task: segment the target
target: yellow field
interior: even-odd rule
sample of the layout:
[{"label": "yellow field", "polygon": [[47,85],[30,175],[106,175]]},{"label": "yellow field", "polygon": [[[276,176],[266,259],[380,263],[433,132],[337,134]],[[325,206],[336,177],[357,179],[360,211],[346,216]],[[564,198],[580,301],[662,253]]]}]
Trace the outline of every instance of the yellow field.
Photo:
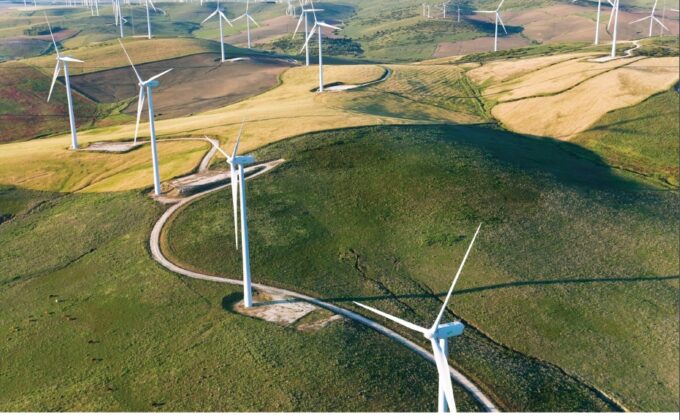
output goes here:
[{"label": "yellow field", "polygon": [[[461,108],[456,101],[456,83],[463,71],[456,66],[396,66],[392,68],[393,76],[384,83],[354,91],[318,93],[312,92],[318,85],[318,66],[293,68],[283,73],[279,87],[238,103],[192,116],[158,121],[156,127],[159,138],[208,135],[221,140],[222,144],[232,142],[242,121],[248,121],[240,150],[245,153],[278,140],[314,131],[367,125],[440,122],[445,121],[463,123],[480,122],[481,118]],[[69,135],[62,135],[48,139],[0,146],[0,184],[12,184],[35,189],[66,191],[112,191],[150,186],[151,178],[148,147],[123,155],[68,152]],[[162,178],[166,179],[188,172],[198,161],[204,144],[161,144],[159,149]],[[358,84],[378,79],[384,74],[385,68],[373,65],[325,66],[325,83]],[[119,126],[99,128],[79,133],[79,142],[84,146],[91,142],[131,140],[134,130],[133,123]],[[148,136],[148,124],[141,124],[141,136]]]},{"label": "yellow field", "polygon": [[588,53],[575,53],[560,55],[534,57],[524,59],[512,60],[492,61],[469,71],[468,75],[476,84],[499,83],[503,83],[524,75],[561,62],[593,55]]},{"label": "yellow field", "polygon": [[[512,71],[497,63],[485,69],[486,65],[474,70],[477,80],[500,80],[500,83],[491,82],[484,91],[485,96],[499,102],[492,110],[492,114],[509,129],[520,133],[557,138],[567,140],[588,128],[608,112],[636,104],[652,95],[668,89],[678,80],[678,58],[669,57],[655,58],[634,57],[602,63],[586,61],[582,58],[573,58],[567,61],[558,61],[553,65],[545,66],[534,71],[515,73],[522,75],[512,78]],[[494,77],[493,68],[500,74]]]},{"label": "yellow field", "polygon": [[[140,64],[179,57],[191,54],[218,51],[219,44],[211,41],[189,38],[155,38],[151,40],[145,39],[127,39],[123,42],[135,65]],[[69,66],[70,73],[74,75],[93,72],[117,67],[130,66],[117,40],[113,40],[75,49],[62,51],[62,53],[84,61],[84,63],[74,63]],[[51,75],[54,65],[54,55],[22,60],[22,63],[36,66]]]}]

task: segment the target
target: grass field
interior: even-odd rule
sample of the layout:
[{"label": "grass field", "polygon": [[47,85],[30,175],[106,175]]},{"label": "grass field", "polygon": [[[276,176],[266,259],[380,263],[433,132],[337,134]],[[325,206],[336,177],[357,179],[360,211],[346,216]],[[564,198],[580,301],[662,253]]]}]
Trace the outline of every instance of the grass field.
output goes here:
[{"label": "grass field", "polygon": [[[283,157],[289,161],[269,177],[250,182],[249,198],[252,268],[255,281],[295,288],[350,306],[352,300],[363,301],[423,325],[430,323],[442,296],[476,224],[484,221],[482,233],[451,305],[455,314],[497,341],[538,360],[515,355],[511,363],[504,350],[472,330],[453,343],[452,361],[485,386],[509,410],[603,410],[604,404],[572,377],[580,378],[634,410],[677,410],[677,339],[678,247],[676,193],[648,188],[642,180],[607,168],[593,153],[565,143],[525,137],[482,127],[423,126],[419,127],[371,128],[319,133],[275,144],[256,152],[259,161]],[[232,250],[228,193],[211,195],[180,212],[167,234],[166,251],[184,265],[223,275],[239,276],[238,252]],[[547,368],[540,360],[557,364],[572,376]]]},{"label": "grass field", "polygon": [[625,168],[660,180],[677,187],[679,183],[678,176],[678,140],[680,136],[677,110],[680,105],[678,94],[674,89],[653,96],[637,105],[608,113],[589,129],[581,133],[572,140],[596,152],[606,160],[609,165]]},{"label": "grass field", "polygon": [[[167,272],[151,260],[146,247],[152,222],[158,217],[162,209],[137,191],[124,193],[59,195],[1,188],[0,203],[23,203],[12,220],[0,224],[1,266],[13,268],[0,272],[0,338],[4,344],[0,353],[0,411],[16,411],[431,411],[435,409],[436,372],[433,366],[379,334],[347,322],[336,322],[315,332],[305,332],[234,313],[228,307],[241,295],[237,287],[190,280]],[[477,409],[465,393],[457,389],[457,402],[466,411]],[[391,384],[393,392],[384,392],[386,384]]]}]

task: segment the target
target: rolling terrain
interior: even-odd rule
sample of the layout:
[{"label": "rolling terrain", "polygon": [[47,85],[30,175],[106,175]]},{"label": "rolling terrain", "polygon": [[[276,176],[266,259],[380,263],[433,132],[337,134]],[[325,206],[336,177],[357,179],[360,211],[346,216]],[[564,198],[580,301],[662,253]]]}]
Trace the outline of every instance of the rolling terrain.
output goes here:
[{"label": "rolling terrain", "polygon": [[[643,40],[647,26],[626,23],[647,14],[653,0],[623,0],[619,59],[607,61],[610,34],[603,31],[603,45],[591,46],[594,17],[592,1],[550,0],[507,1],[502,14],[510,34],[499,39],[500,51],[491,53],[493,25],[472,10],[495,7],[497,0],[461,1],[462,22],[454,22],[453,4],[446,19],[421,17],[421,3],[408,0],[331,0],[316,3],[323,19],[343,28],[324,39],[325,85],[336,89],[319,95],[315,43],[310,68],[299,53],[302,37],[290,38],[296,19],[282,16],[285,4],[256,3],[250,9],[262,27],[253,28],[254,50],[246,49],[243,22],[225,28],[226,56],[244,60],[220,63],[216,21],[200,25],[216,4],[160,3],[161,12],[152,16],[153,40],[130,37],[146,33],[143,7],[126,7],[125,45],[143,78],[173,67],[154,92],[161,178],[166,192],[170,181],[207,166],[216,173],[228,169],[221,154],[206,158],[208,135],[228,151],[244,121],[240,153],[253,153],[259,162],[286,160],[275,169],[247,182],[253,281],[303,293],[370,317],[425,347],[421,338],[355,306],[357,300],[423,325],[431,323],[477,223],[484,226],[445,317],[465,322],[465,334],[452,342],[450,363],[478,386],[502,411],[678,411],[678,225],[679,47],[677,35]],[[56,56],[45,32],[43,10],[51,17],[60,51],[86,61],[71,67],[80,145],[133,140],[137,85],[118,41],[109,6],[95,19],[86,9],[45,6],[34,10],[0,5],[0,248],[0,341],[0,411],[433,411],[436,407],[436,372],[432,364],[373,330],[318,309],[289,323],[270,322],[240,310],[241,287],[210,283],[167,271],[152,257],[148,236],[169,202],[153,201],[147,113],[139,130],[143,145],[126,153],[70,152],[63,78],[59,78],[51,102],[45,102]],[[161,232],[162,251],[173,263],[197,272],[241,279],[239,254],[234,248],[230,193],[221,189],[179,209]],[[480,411],[481,405],[454,383],[460,411]],[[229,18],[245,12],[245,2],[222,3]],[[677,33],[677,14],[664,20]],[[279,299],[259,293],[255,301]]]},{"label": "rolling terrain", "polygon": [[[257,281],[308,292],[351,308],[351,300],[366,302],[420,324],[426,324],[444,292],[476,223],[483,222],[483,233],[451,307],[457,316],[513,349],[563,367],[571,376],[542,373],[543,387],[527,380],[541,368],[532,360],[519,361],[506,371],[504,348],[483,343],[473,333],[453,343],[452,362],[490,388],[506,409],[521,411],[598,409],[585,404],[584,390],[570,386],[569,378],[579,378],[633,410],[673,410],[678,387],[677,377],[666,368],[676,360],[678,268],[676,193],[648,188],[644,180],[613,171],[597,161],[576,156],[588,152],[550,140],[523,137],[487,128],[434,126],[351,130],[319,133],[274,144],[255,153],[260,161],[283,157],[289,161],[267,177],[253,181],[249,188],[253,275]],[[186,208],[169,227],[166,252],[190,268],[238,277],[239,253],[226,245],[232,236],[227,192],[210,196]],[[545,400],[544,387],[556,387],[555,399]],[[626,315],[634,310],[634,321]]]}]

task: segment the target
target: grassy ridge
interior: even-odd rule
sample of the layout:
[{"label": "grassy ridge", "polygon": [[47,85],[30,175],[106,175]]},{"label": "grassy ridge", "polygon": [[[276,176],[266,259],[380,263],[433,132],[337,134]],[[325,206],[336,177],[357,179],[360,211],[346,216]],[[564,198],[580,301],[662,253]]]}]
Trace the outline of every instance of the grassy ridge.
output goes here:
[{"label": "grassy ridge", "polygon": [[[0,360],[0,411],[384,411],[435,410],[436,372],[430,364],[372,331],[347,322],[335,322],[317,332],[303,332],[230,312],[231,302],[240,299],[237,287],[191,280],[167,272],[150,259],[146,246],[151,226],[162,209],[139,192],[61,195],[2,189],[0,204],[25,201],[26,196],[45,201],[43,205],[0,225],[0,266],[13,268],[10,274],[3,269],[0,284],[0,339],[3,343]],[[457,388],[457,400],[464,411],[477,410],[469,398]],[[390,384],[393,392],[384,392],[385,384]]]},{"label": "grassy ridge", "polygon": [[[646,189],[639,181],[611,171],[594,154],[565,143],[523,137],[480,127],[431,127],[372,128],[320,133],[277,143],[257,152],[259,160],[283,157],[290,160],[270,177],[253,181],[248,188],[253,272],[255,280],[309,291],[336,302],[364,301],[424,325],[430,323],[441,296],[477,223],[484,222],[482,235],[451,306],[456,314],[512,348],[551,362],[607,392],[634,410],[676,410],[677,378],[667,366],[676,366],[678,247],[676,194]],[[602,402],[564,374],[522,357],[508,363],[508,353],[472,332],[454,343],[452,360],[487,387],[511,410],[604,410]],[[169,252],[184,264],[211,272],[238,276],[238,254],[232,249],[228,195],[213,194],[183,210],[168,232]],[[577,158],[576,154],[590,154],[589,159]]]},{"label": "grassy ridge", "polygon": [[677,92],[673,89],[653,96],[639,104],[634,106],[610,112],[588,130],[578,135],[573,141],[582,145],[596,152],[606,160],[608,164],[620,167],[652,177],[674,186],[678,186],[678,139],[680,135],[677,110],[680,104]]}]

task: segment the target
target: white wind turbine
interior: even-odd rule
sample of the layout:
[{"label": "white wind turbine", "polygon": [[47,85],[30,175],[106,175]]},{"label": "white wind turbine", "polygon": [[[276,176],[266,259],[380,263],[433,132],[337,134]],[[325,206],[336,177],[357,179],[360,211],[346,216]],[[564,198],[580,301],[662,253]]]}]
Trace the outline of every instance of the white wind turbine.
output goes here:
[{"label": "white wind turbine", "polygon": [[610,16],[609,22],[607,27],[610,29],[613,21],[612,41],[611,56],[613,59],[616,55],[617,30],[618,28],[619,4],[619,0],[608,0],[612,7],[612,12]]},{"label": "white wind turbine", "polygon": [[430,342],[433,350],[433,354],[439,375],[439,387],[438,412],[456,412],[456,408],[453,393],[448,361],[448,340],[449,338],[461,335],[464,329],[464,325],[458,321],[442,324],[441,321],[461,272],[481,228],[481,223],[477,229],[454,278],[445,300],[432,326],[428,329],[401,319],[366,305],[357,302],[353,302],[361,307],[397,323],[409,329],[422,333]]},{"label": "white wind turbine", "polygon": [[219,28],[221,51],[221,62],[225,61],[223,29],[223,20],[227,22],[231,26],[233,27],[232,23],[229,20],[223,13],[219,6],[219,3],[217,3],[216,9],[206,18],[200,23],[203,24],[214,16],[218,16]]},{"label": "white wind turbine", "polygon": [[150,17],[149,6],[150,4],[153,9],[155,13],[157,10],[154,5],[152,1],[153,0],[144,0],[146,10],[147,30],[147,38],[149,39],[153,38],[152,37],[150,22]]},{"label": "white wind turbine", "polygon": [[72,62],[81,63],[84,61],[70,57],[60,55],[55,39],[53,35],[49,21],[45,13],[44,14],[56,53],[56,64],[47,100],[49,102],[54,87],[60,72],[60,69],[63,65],[68,108],[69,118],[71,133],[71,149],[78,149],[77,134],[74,113],[72,94],[70,84],[68,64]]},{"label": "white wind turbine", "polygon": [[629,23],[631,24],[643,21],[647,19],[650,19],[649,26],[649,32],[648,36],[652,38],[653,32],[653,25],[656,21],[662,28],[669,30],[663,23],[663,22],[656,17],[655,14],[657,6],[658,0],[655,0],[652,10],[649,16],[644,17],[640,19],[635,20]]},{"label": "white wind turbine", "polygon": [[336,30],[340,30],[340,28],[330,25],[322,21],[316,20],[316,15],[314,14],[315,21],[313,26],[300,52],[308,48],[311,39],[316,31],[318,31],[318,48],[319,56],[318,60],[319,70],[319,92],[323,92],[323,69],[322,46],[322,38],[323,28],[326,28]]},{"label": "white wind turbine", "polygon": [[161,196],[159,168],[156,141],[154,118],[154,112],[152,94],[152,88],[159,86],[158,78],[173,70],[169,69],[150,78],[146,81],[142,80],[124,46],[119,38],[119,42],[138,80],[138,84],[140,88],[139,93],[137,111],[137,116],[135,129],[134,144],[136,144],[142,110],[144,105],[144,101],[145,95],[148,99],[149,121],[153,169],[154,187],[154,193]]},{"label": "white wind turbine", "polygon": [[498,28],[499,22],[505,34],[507,35],[507,31],[504,25],[499,12],[501,7],[505,0],[501,0],[498,6],[495,10],[491,10],[475,11],[475,13],[491,13],[495,15],[495,24],[494,47],[494,51],[497,51],[498,41]]},{"label": "white wind turbine", "polygon": [[255,20],[249,13],[249,0],[247,0],[246,6],[246,10],[244,14],[232,20],[235,22],[239,20],[240,19],[245,18],[246,23],[247,27],[247,47],[251,49],[251,43],[250,24],[251,20],[256,26],[260,26]]},{"label": "white wind turbine", "polygon": [[240,190],[240,211],[241,229],[243,274],[244,296],[244,306],[249,309],[252,305],[252,294],[250,264],[246,198],[246,188],[244,166],[254,163],[255,159],[251,155],[240,156],[237,154],[243,129],[242,123],[232,154],[230,155],[218,147],[218,149],[226,158],[230,166],[233,208],[234,212],[234,223],[236,246],[238,250],[238,193]]},{"label": "white wind turbine", "polygon": [[124,38],[124,24],[128,22],[122,15],[122,11],[121,0],[113,0],[112,5],[114,13],[115,23],[119,28],[120,34],[120,38]]},{"label": "white wind turbine", "polygon": [[[316,16],[315,11],[323,11],[323,9],[316,9],[312,3],[310,8],[306,8],[301,3],[301,14],[294,32],[292,37],[294,38],[299,28],[304,19],[304,25],[305,41],[308,36],[308,13],[312,13],[316,22]],[[304,48],[306,56],[306,66],[309,66],[309,49],[307,44],[305,44]]]}]

